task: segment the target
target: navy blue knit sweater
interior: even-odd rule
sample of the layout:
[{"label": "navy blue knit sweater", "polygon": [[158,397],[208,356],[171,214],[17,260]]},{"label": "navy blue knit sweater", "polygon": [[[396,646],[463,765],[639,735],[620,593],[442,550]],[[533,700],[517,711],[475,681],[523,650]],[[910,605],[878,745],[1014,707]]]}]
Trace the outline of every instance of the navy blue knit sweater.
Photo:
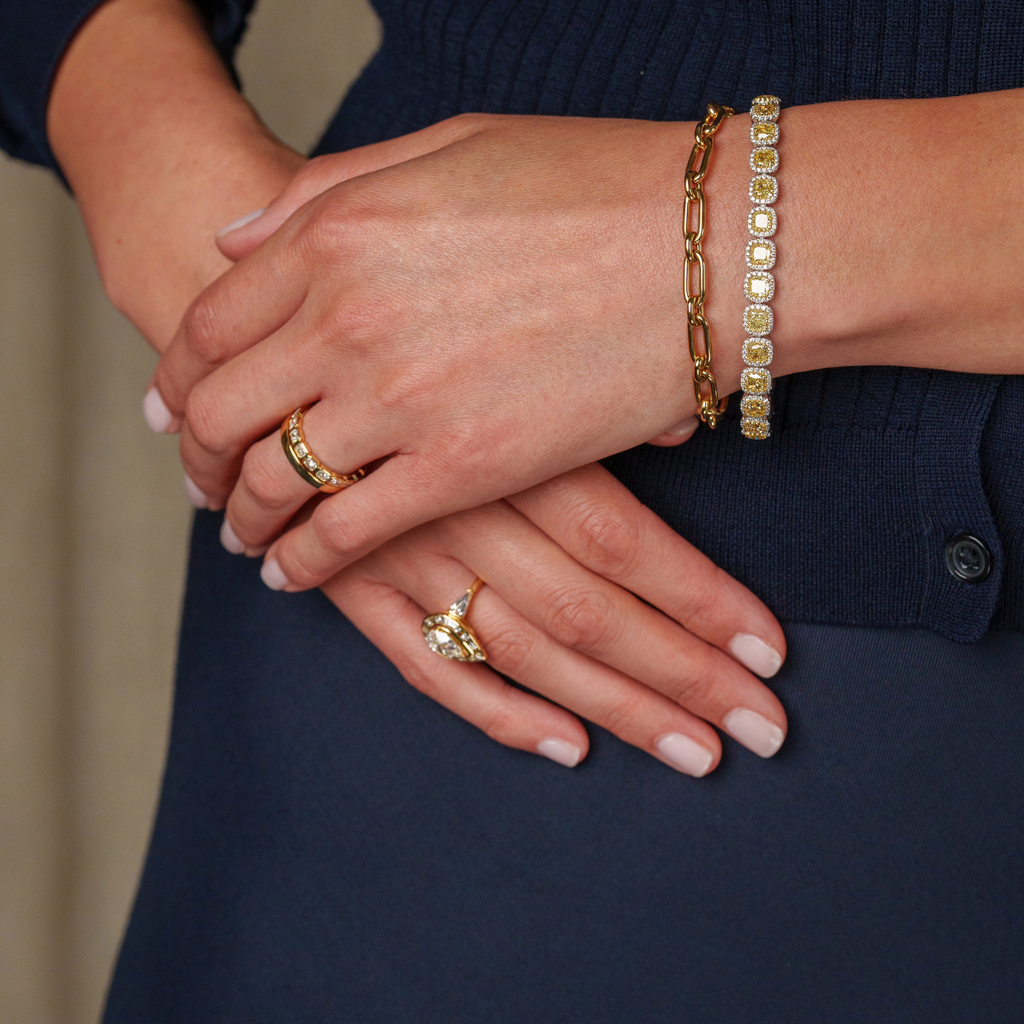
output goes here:
[{"label": "navy blue knit sweater", "polygon": [[[674,450],[639,448],[607,460],[610,467],[669,523],[761,596],[784,621],[924,627],[969,643],[989,629],[1024,629],[1024,449],[1018,430],[1024,419],[1024,378],[957,374],[932,370],[864,367],[800,374],[778,383],[771,440],[756,445],[740,438],[734,408],[723,427]],[[709,98],[743,109],[757,92],[775,92],[789,105],[859,98],[936,97],[1024,86],[1024,4],[1019,0],[849,0],[844,1],[688,0],[381,0],[384,45],[349,94],[319,148],[331,151],[399,135],[462,111],[696,120]],[[0,145],[15,156],[54,167],[44,130],[48,85],[66,42],[98,0],[0,0]],[[944,566],[945,542],[963,531],[981,538],[993,554],[994,571],[977,586],[958,581]],[[203,0],[213,36],[227,60],[243,29],[248,0]]]}]

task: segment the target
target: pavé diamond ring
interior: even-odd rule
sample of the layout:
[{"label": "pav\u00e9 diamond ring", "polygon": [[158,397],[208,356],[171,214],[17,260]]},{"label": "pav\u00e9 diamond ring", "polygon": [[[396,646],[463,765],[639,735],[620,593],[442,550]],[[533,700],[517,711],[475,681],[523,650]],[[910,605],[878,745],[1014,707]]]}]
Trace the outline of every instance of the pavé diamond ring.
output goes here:
[{"label": "pav\u00e9 diamond ring", "polygon": [[338,473],[328,468],[313,454],[306,443],[302,424],[304,415],[309,407],[304,406],[297,409],[283,421],[281,432],[281,441],[287,458],[302,479],[324,493],[331,494],[338,492],[355,483],[365,476],[365,469],[360,468],[349,474]]},{"label": "pav\u00e9 diamond ring", "polygon": [[486,653],[472,630],[464,620],[473,598],[483,584],[481,579],[477,578],[463,596],[449,608],[448,612],[428,615],[423,621],[422,630],[425,641],[433,652],[446,659],[465,662],[486,662]]}]

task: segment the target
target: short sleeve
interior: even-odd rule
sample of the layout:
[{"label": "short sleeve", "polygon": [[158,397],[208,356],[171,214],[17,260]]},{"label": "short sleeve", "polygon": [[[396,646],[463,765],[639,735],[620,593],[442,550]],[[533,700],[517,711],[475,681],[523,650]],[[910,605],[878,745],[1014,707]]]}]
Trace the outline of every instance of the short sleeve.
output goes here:
[{"label": "short sleeve", "polygon": [[[78,29],[103,0],[0,0],[0,148],[17,158],[59,170],[46,135],[46,111],[52,80],[65,50]],[[196,6],[205,17],[214,43],[229,67],[255,0],[194,0]]]}]

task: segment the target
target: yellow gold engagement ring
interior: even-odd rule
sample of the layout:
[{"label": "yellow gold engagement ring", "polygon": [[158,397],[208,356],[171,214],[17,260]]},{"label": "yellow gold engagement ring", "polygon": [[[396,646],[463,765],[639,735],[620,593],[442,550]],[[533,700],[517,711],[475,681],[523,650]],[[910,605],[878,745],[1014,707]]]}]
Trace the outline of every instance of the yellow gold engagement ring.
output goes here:
[{"label": "yellow gold engagement ring", "polygon": [[476,635],[464,620],[473,598],[483,584],[481,579],[477,578],[463,596],[450,607],[448,612],[428,615],[423,621],[422,630],[425,641],[433,652],[446,659],[464,662],[486,662],[486,654]]},{"label": "yellow gold engagement ring", "polygon": [[366,475],[365,468],[360,468],[349,474],[337,473],[326,466],[312,453],[306,441],[303,429],[303,417],[309,406],[301,406],[283,421],[281,431],[281,442],[288,460],[303,480],[327,495],[336,493],[356,483]]}]

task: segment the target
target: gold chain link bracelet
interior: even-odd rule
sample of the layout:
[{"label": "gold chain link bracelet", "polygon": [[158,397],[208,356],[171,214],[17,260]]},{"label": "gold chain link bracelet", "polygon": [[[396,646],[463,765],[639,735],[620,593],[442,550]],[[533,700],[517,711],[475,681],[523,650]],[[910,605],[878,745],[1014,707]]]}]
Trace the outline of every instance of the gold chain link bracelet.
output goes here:
[{"label": "gold chain link bracelet", "polygon": [[[687,334],[690,354],[694,364],[693,385],[699,418],[713,430],[727,405],[728,396],[719,401],[716,381],[711,369],[713,349],[710,327],[704,313],[706,294],[706,266],[702,248],[706,222],[706,198],[703,189],[703,182],[708,170],[713,147],[713,137],[724,121],[736,113],[732,108],[709,102],[707,115],[695,128],[695,142],[687,164],[685,176],[685,197],[682,222],[685,244],[685,264],[683,270],[683,293],[687,306]],[[701,334],[700,346],[697,337],[698,328]],[[696,221],[692,218],[696,208]]]}]

